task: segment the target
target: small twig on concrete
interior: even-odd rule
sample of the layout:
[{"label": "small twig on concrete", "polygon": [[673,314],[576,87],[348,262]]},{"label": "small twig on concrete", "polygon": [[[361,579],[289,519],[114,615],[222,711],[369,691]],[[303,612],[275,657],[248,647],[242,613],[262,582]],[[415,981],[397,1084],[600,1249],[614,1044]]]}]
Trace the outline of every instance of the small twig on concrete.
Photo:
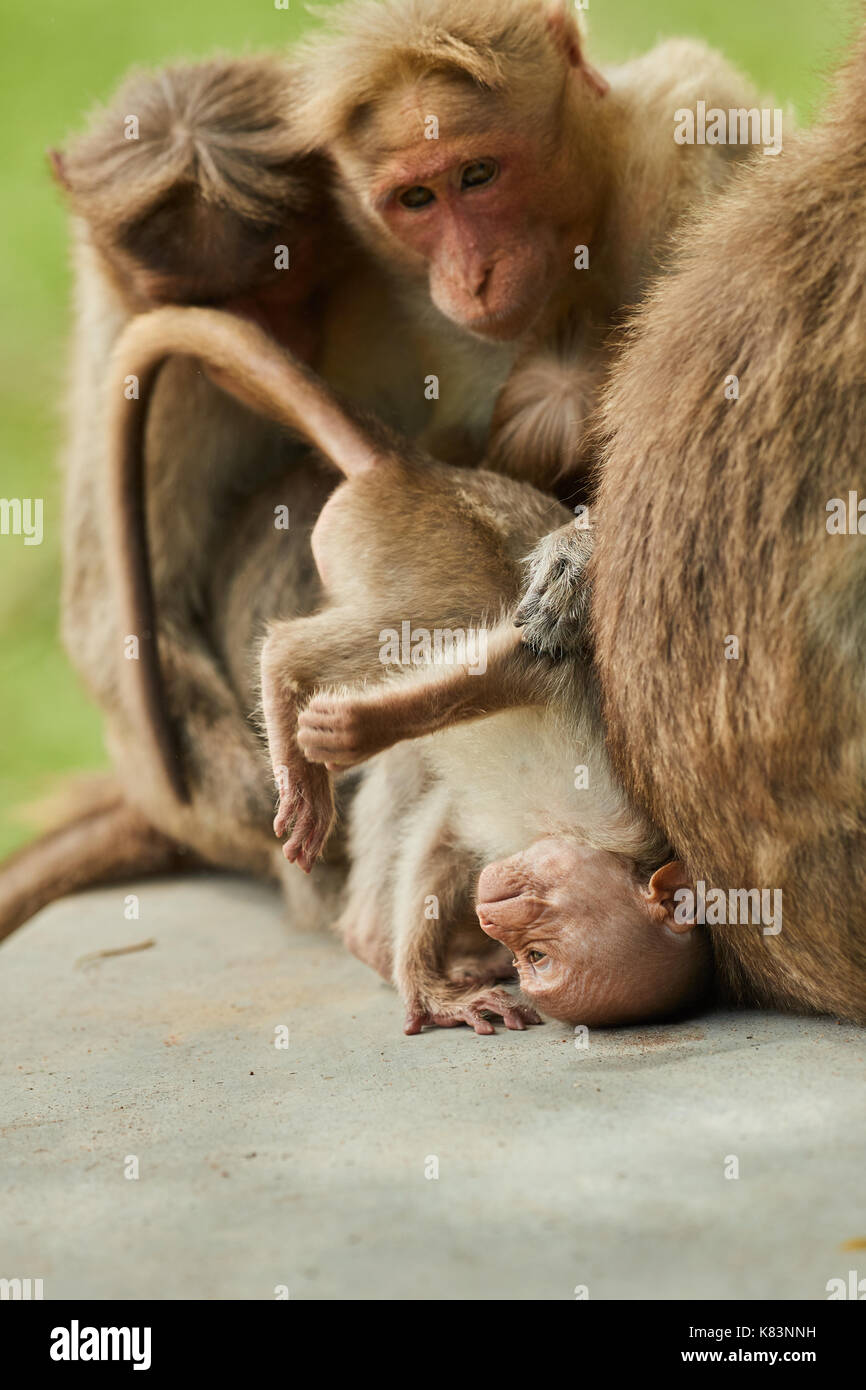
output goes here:
[{"label": "small twig on concrete", "polygon": [[89,963],[94,963],[100,960],[112,957],[125,955],[145,950],[154,947],[157,942],[152,938],[143,941],[122,947],[105,949],[84,955],[75,962],[75,968],[80,968]]}]

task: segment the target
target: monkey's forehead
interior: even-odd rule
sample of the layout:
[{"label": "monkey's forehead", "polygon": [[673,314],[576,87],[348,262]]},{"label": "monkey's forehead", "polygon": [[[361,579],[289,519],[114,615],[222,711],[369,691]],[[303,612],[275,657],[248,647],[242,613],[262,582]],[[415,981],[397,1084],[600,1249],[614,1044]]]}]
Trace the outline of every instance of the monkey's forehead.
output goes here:
[{"label": "monkey's forehead", "polygon": [[338,7],[330,16],[324,30],[299,44],[294,56],[306,79],[294,110],[298,120],[318,143],[334,141],[349,132],[358,115],[395,87],[436,75],[479,93],[507,93],[513,102],[523,89],[534,92],[535,104],[549,86],[551,71],[563,65],[550,22],[550,8],[544,0],[414,0],[410,3],[375,0],[361,0]]}]

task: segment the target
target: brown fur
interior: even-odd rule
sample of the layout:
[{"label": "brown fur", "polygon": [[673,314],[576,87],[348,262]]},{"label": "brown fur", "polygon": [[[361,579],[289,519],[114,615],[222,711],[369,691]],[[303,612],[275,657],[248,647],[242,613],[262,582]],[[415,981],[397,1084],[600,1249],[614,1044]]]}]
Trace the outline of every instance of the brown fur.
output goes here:
[{"label": "brown fur", "polygon": [[[866,758],[863,666],[866,559],[862,538],[827,534],[827,503],[863,487],[866,444],[866,33],[844,72],[825,121],[775,161],[762,161],[745,172],[715,210],[685,235],[676,274],[662,282],[638,318],[606,403],[595,553],[589,565],[597,653],[613,755],[634,799],[670,837],[694,880],[725,889],[782,889],[784,921],[778,936],[742,924],[710,928],[724,991],[736,1002],[826,1012],[866,1022]],[[586,598],[582,580],[568,590],[562,534],[550,542],[552,589],[541,574],[523,610],[534,643],[565,642]],[[728,374],[739,376],[739,400],[724,398]],[[724,658],[728,635],[739,638],[739,659]]]}]

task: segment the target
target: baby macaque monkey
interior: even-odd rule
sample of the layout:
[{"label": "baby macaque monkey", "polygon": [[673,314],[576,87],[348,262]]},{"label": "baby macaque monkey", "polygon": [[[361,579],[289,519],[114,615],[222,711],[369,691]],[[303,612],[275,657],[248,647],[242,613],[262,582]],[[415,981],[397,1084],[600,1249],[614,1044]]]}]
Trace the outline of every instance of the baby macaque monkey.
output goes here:
[{"label": "baby macaque monkey", "polygon": [[[591,667],[570,670],[531,658],[507,618],[486,633],[486,668],[432,666],[354,694],[318,694],[300,714],[298,740],[305,757],[338,771],[376,754],[351,811],[349,836],[351,865],[341,929],[349,948],[397,985],[407,1005],[406,1032],[465,1021],[481,1033],[494,1031],[485,1014],[497,1013],[511,1029],[536,1017],[494,986],[513,958],[523,993],[548,1015],[572,1023],[612,1025],[665,1016],[696,1003],[708,985],[712,963],[705,933],[675,916],[675,892],[686,880],[676,860],[654,870],[666,848],[647,822],[634,815],[608,764]],[[482,952],[467,939],[473,914],[488,937],[507,947],[508,957]],[[512,484],[503,480],[496,499],[502,541],[508,543]],[[409,784],[415,799],[392,810],[394,788]],[[450,963],[457,940],[464,962],[461,970]],[[464,538],[455,526],[453,565]],[[511,587],[503,589],[499,602],[513,601]]]},{"label": "baby macaque monkey", "polygon": [[[142,367],[167,346],[194,354],[238,398],[304,435],[346,477],[325,504],[311,536],[324,599],[318,613],[271,624],[262,651],[262,707],[279,800],[275,828],[287,858],[309,872],[325,846],[335,821],[333,776],[368,760],[350,815],[350,874],[339,927],[349,947],[397,986],[407,1008],[406,1032],[463,1023],[489,1034],[491,1013],[518,1030],[538,1018],[534,1010],[495,985],[511,975],[510,959],[490,938],[514,951],[525,990],[556,1018],[610,1024],[671,1012],[696,1000],[709,975],[708,947],[699,930],[673,920],[675,864],[654,872],[666,848],[649,823],[634,814],[608,763],[591,664],[558,665],[528,653],[506,615],[520,593],[523,557],[567,513],[529,485],[486,472],[445,466],[341,406],[324,385],[256,328],[210,310],[161,310],[127,330],[125,348]],[[108,480],[115,518],[122,515],[130,464],[129,413],[118,414],[120,466]],[[114,535],[115,578],[124,603],[133,598],[123,526]],[[419,645],[406,673],[395,631]],[[442,662],[427,659],[424,635],[440,643]],[[474,898],[479,869],[493,859],[481,880],[480,927]]]},{"label": "baby macaque monkey", "polygon": [[[350,827],[352,863],[340,928],[351,949],[398,986],[407,1008],[407,1032],[464,1022],[487,1034],[491,1012],[518,1029],[538,1016],[495,985],[512,974],[508,956],[489,942],[495,937],[516,954],[522,986],[556,1017],[609,1024],[670,1011],[697,998],[710,966],[700,931],[673,922],[674,865],[654,872],[666,848],[651,826],[632,811],[607,762],[595,680],[589,662],[558,664],[533,657],[506,616],[521,591],[524,556],[567,515],[559,503],[516,479],[444,465],[338,402],[323,383],[256,326],[211,309],[162,309],[140,318],[124,334],[122,358],[144,379],[167,351],[194,355],[238,400],[299,433],[346,477],[322,508],[311,542],[324,596],[319,612],[270,625],[262,652],[262,708],[280,805],[274,823],[287,859],[310,871],[335,825],[333,775],[372,759],[354,799]],[[136,493],[141,461],[136,413],[118,405],[106,488],[112,574],[128,631],[152,620],[135,607],[141,597],[128,544],[127,510]],[[443,661],[386,675],[388,632],[409,631],[447,638]],[[156,735],[139,663],[129,663],[128,709],[136,710],[143,742]],[[480,931],[473,892],[479,870],[494,859],[481,878]],[[539,912],[532,932],[526,906]]]},{"label": "baby macaque monkey", "polygon": [[676,907],[675,890],[687,886],[682,864],[672,860],[651,874],[648,883],[627,856],[589,847],[573,835],[544,836],[524,851],[484,868],[477,886],[477,913],[483,930],[512,950],[522,989],[547,1015],[569,1022],[596,1025],[636,1022],[671,1014],[696,1002],[710,980],[709,940],[690,923],[680,922]]},{"label": "baby macaque monkey", "polygon": [[[233,539],[256,498],[272,500],[245,537],[264,562],[282,538],[285,557],[277,612],[303,611],[317,584],[303,541],[333,478],[274,425],[225,395],[194,361],[179,356],[161,363],[142,401],[125,399],[137,389],[133,369],[113,378],[109,365],[127,324],[140,313],[168,303],[220,305],[257,322],[346,391],[389,416],[396,400],[399,425],[410,433],[428,418],[423,400],[411,416],[410,378],[400,367],[416,361],[387,286],[338,216],[324,163],[299,153],[291,119],[293,73],[281,58],[224,58],[133,73],[51,163],[72,217],[75,323],[70,359],[63,537],[62,633],[69,658],[101,710],[114,771],[110,779],[66,786],[57,825],[0,869],[0,938],[53,897],[76,888],[202,861],[271,878],[284,867],[270,835],[271,806],[263,744],[250,721],[245,688],[228,675],[248,649],[250,619],[239,611],[229,623],[214,594],[236,557]],[[123,705],[120,685],[130,655],[108,574],[102,489],[109,405],[118,399],[136,415],[143,458],[129,545],[148,561],[143,581],[159,614],[160,712],[170,785]],[[274,535],[274,506],[291,503],[291,532]],[[133,628],[145,668],[156,625]]]}]

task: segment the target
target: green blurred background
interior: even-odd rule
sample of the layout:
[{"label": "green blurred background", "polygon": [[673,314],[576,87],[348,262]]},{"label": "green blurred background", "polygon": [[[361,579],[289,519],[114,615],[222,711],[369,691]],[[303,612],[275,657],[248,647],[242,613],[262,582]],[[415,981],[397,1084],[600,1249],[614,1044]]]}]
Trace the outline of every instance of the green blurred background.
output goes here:
[{"label": "green blurred background", "polygon": [[[0,389],[0,497],[43,497],[45,538],[42,547],[24,547],[21,537],[0,537],[0,855],[28,834],[18,807],[45,792],[63,771],[100,766],[103,760],[99,720],[71,672],[56,638],[60,501],[57,466],[70,291],[64,209],[46,170],[45,150],[79,127],[86,112],[108,94],[129,66],[227,52],[279,49],[310,22],[300,0],[278,10],[272,0],[150,0],[137,5],[105,0],[0,0],[0,105],[3,153],[0,163],[0,202],[6,227],[0,269],[2,332]],[[848,0],[693,0],[590,0],[591,54],[602,61],[616,61],[643,51],[659,38],[675,34],[700,36],[718,47],[783,104],[791,103],[804,123],[820,102],[824,77],[836,59],[858,7]]]}]

